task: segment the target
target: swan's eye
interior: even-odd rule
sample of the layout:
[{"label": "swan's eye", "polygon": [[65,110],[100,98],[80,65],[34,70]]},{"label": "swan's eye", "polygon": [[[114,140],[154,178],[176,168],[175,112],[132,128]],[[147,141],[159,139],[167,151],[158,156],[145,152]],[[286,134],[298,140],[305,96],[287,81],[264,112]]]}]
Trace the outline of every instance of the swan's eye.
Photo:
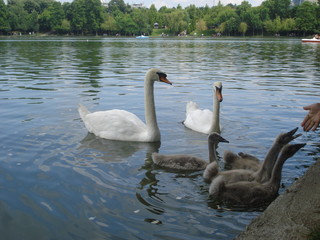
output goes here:
[{"label": "swan's eye", "polygon": [[157,73],[159,76],[159,78],[163,77],[166,78],[167,76],[165,73],[161,72],[157,72]]}]

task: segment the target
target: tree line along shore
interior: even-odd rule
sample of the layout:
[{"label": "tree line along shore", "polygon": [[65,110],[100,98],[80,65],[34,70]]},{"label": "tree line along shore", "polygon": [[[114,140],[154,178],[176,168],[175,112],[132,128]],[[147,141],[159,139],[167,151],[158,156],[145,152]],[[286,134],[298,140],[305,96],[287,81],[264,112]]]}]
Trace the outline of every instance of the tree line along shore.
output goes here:
[{"label": "tree line along shore", "polygon": [[97,35],[120,36],[152,35],[159,34],[166,36],[188,35],[209,36],[259,36],[263,35],[290,36],[301,36],[312,35],[320,32],[320,0],[316,3],[305,1],[300,5],[293,6],[290,0],[264,0],[260,6],[254,7],[247,1],[243,1],[240,5],[224,5],[197,7],[193,5],[183,8],[179,5],[173,8],[164,7],[157,9],[154,4],[149,7],[138,7],[127,4],[122,0],[112,0],[106,4],[102,4],[100,0],[77,0],[62,3],[55,0],[7,0],[6,4],[4,0],[0,0],[0,35],[13,35],[36,34],[40,33],[62,35]]}]

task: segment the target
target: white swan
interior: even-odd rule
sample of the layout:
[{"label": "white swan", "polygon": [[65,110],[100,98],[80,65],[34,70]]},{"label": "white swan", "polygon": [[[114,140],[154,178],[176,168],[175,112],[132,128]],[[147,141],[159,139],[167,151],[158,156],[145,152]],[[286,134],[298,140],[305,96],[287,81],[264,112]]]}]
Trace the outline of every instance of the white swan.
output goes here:
[{"label": "white swan", "polygon": [[178,170],[189,170],[196,171],[205,169],[207,165],[211,162],[216,162],[217,157],[216,154],[216,148],[219,142],[229,142],[226,140],[218,134],[216,133],[211,133],[208,138],[209,161],[209,162],[206,161],[197,157],[196,157],[189,155],[180,154],[174,155],[162,155],[157,153],[153,153],[152,155],[152,159],[155,164],[162,167]]},{"label": "white swan", "polygon": [[213,95],[213,112],[207,109],[201,110],[196,103],[191,101],[187,103],[186,108],[186,118],[184,122],[183,122],[186,127],[195,131],[207,134],[214,132],[221,133],[220,120],[219,122],[220,114],[220,103],[223,99],[222,94],[222,82],[215,82],[213,85],[214,94]]},{"label": "white swan", "polygon": [[117,109],[105,111],[99,111],[91,113],[82,105],[80,105],[78,110],[81,118],[89,132],[93,133],[99,137],[112,140],[143,142],[155,142],[160,141],[161,137],[157,122],[154,101],[154,82],[158,81],[167,83],[171,85],[172,83],[167,79],[167,75],[159,69],[152,68],[146,74],[144,84],[144,91],[145,113],[146,124],[141,121],[137,116],[127,111]]}]

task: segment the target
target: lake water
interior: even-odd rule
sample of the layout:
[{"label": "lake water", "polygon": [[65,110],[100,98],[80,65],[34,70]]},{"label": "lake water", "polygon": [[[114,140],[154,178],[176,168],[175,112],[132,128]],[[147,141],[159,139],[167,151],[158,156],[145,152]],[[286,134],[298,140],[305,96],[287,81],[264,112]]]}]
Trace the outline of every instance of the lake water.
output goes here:
[{"label": "lake water", "polygon": [[[203,182],[200,172],[186,174],[171,172],[154,167],[149,155],[155,151],[167,154],[180,153],[191,154],[207,159],[207,136],[187,129],[181,124],[185,116],[185,104],[191,100],[195,101],[203,108],[212,108],[212,82],[222,80],[224,100],[221,105],[222,134],[230,143],[220,145],[218,149],[219,157],[227,149],[237,152],[241,151],[253,154],[262,159],[277,135],[299,126],[306,113],[301,107],[319,101],[320,83],[320,44],[301,43],[299,39],[276,38],[266,39],[251,38],[223,39],[160,39],[98,38],[45,38],[0,38],[0,117],[1,121],[0,150],[0,231],[3,239],[211,239],[232,239],[240,233],[253,218],[262,213],[256,209],[231,209],[225,206],[217,206],[208,196],[208,185]],[[80,102],[93,111],[117,108],[128,110],[144,119],[143,90],[143,81],[146,71],[152,67],[158,67],[166,72],[173,86],[155,82],[155,97],[158,121],[162,136],[161,144],[118,142],[100,139],[88,133],[78,115],[77,106]],[[299,132],[304,134],[294,142],[308,143],[305,147],[285,163],[283,170],[281,194],[320,156],[319,131],[306,133],[300,128]]]}]

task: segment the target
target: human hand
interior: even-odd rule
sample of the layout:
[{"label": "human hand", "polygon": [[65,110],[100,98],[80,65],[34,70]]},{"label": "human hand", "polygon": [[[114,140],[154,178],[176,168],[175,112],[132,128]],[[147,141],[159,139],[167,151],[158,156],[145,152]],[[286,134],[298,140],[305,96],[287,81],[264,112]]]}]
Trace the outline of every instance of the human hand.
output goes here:
[{"label": "human hand", "polygon": [[315,131],[319,125],[320,121],[320,103],[315,103],[308,106],[303,107],[304,110],[309,110],[309,112],[305,117],[301,125],[302,126],[304,131],[308,131],[312,129],[312,131]]}]

